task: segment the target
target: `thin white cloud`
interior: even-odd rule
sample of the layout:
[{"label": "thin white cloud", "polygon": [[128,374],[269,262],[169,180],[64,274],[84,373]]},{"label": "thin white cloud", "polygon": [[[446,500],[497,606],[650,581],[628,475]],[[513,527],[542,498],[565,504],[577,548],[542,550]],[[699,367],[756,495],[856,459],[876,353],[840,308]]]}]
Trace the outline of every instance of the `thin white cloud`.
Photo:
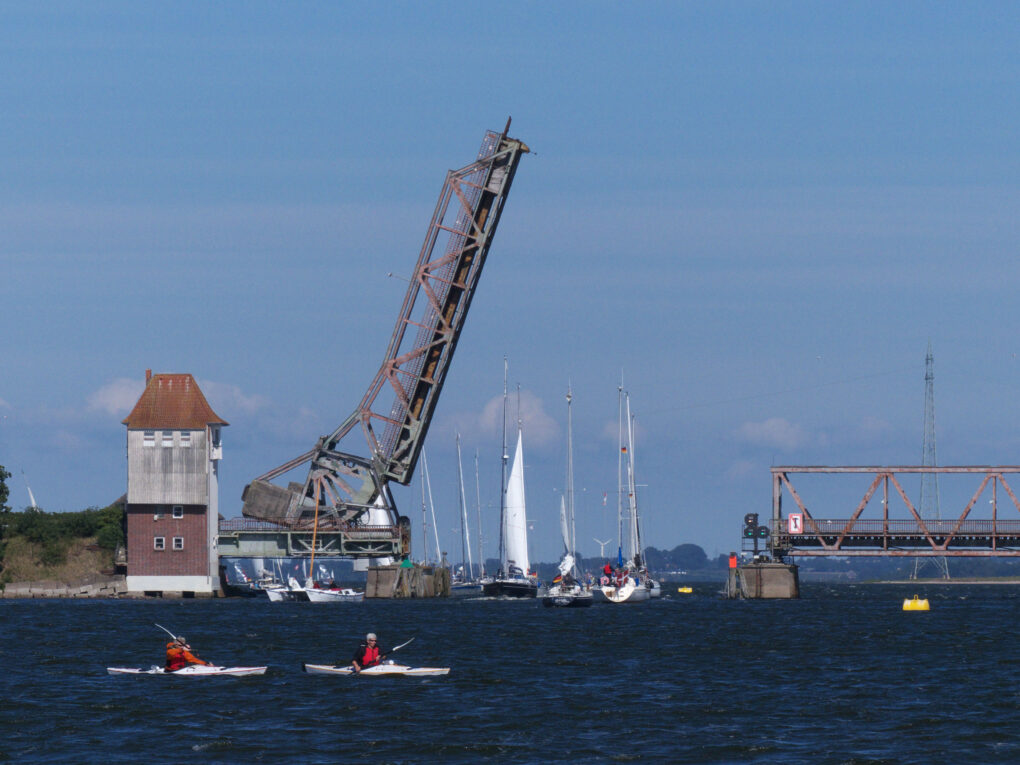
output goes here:
[{"label": "thin white cloud", "polygon": [[215,412],[222,417],[228,420],[237,413],[252,414],[264,408],[269,405],[269,399],[258,394],[247,394],[238,385],[205,380],[198,380],[199,387]]},{"label": "thin white cloud", "polygon": [[726,477],[733,480],[741,479],[761,473],[761,463],[749,460],[737,460],[730,465],[725,472]]},{"label": "thin white cloud", "polygon": [[[259,427],[276,439],[285,442],[294,442],[298,444],[307,444],[306,448],[310,448],[314,445],[317,438],[324,433],[327,425],[315,411],[304,405],[295,410],[287,410],[271,407],[260,415],[258,419]],[[216,410],[220,414],[229,420],[228,416]]]},{"label": "thin white cloud", "polygon": [[[618,416],[616,419],[606,420],[602,429],[603,438],[615,444],[619,443],[621,423]],[[643,441],[646,431],[639,420],[635,417],[633,421],[633,431],[635,446],[636,451]],[[625,442],[628,438],[628,433],[624,429],[622,436]]]},{"label": "thin white cloud", "polygon": [[78,452],[85,446],[85,441],[78,434],[65,430],[59,430],[53,436],[53,444],[59,449],[68,452]]},{"label": "thin white cloud", "polygon": [[763,446],[791,450],[803,445],[808,441],[808,435],[805,430],[798,425],[791,423],[783,418],[771,418],[762,422],[746,422],[739,427],[736,434],[739,439],[756,446]]},{"label": "thin white cloud", "polygon": [[865,416],[857,423],[856,432],[860,438],[866,440],[872,440],[885,434],[891,430],[891,425],[885,420],[871,416]]},{"label": "thin white cloud", "polygon": [[[521,390],[519,398],[520,404],[520,416],[526,444],[537,445],[546,445],[552,443],[557,439],[560,430],[556,421],[544,411],[544,405],[541,399],[530,391]],[[503,397],[499,395],[489,400],[479,414],[473,416],[457,415],[453,421],[467,433],[473,430],[482,436],[498,436],[502,433]],[[516,392],[508,400],[507,421],[508,442],[513,441],[512,434],[516,427],[518,398]]]},{"label": "thin white cloud", "polygon": [[145,386],[144,381],[134,378],[116,378],[88,396],[87,401],[89,411],[102,411],[110,415],[127,415],[138,400]]}]

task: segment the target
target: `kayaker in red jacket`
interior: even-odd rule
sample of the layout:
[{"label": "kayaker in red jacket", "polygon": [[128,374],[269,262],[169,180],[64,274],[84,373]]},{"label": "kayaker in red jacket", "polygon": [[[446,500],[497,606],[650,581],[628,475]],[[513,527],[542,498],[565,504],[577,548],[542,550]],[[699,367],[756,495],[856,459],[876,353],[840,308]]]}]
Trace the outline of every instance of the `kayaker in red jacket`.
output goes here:
[{"label": "kayaker in red jacket", "polygon": [[366,641],[360,645],[351,662],[355,672],[358,673],[361,669],[379,665],[384,658],[386,654],[382,651],[377,642],[377,637],[375,633],[368,633],[366,636]]},{"label": "kayaker in red jacket", "polygon": [[183,668],[191,664],[198,664],[212,666],[212,664],[201,659],[191,653],[190,648],[183,636],[178,636],[171,642],[166,645],[166,657],[165,670],[169,672],[175,671]]}]

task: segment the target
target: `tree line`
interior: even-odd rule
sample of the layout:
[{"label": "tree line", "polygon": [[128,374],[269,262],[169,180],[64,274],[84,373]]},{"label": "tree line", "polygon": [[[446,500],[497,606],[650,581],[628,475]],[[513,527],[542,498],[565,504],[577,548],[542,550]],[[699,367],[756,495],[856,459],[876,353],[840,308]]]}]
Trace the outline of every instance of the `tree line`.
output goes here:
[{"label": "tree line", "polygon": [[48,513],[37,507],[29,508],[20,512],[13,512],[7,504],[9,493],[7,481],[12,475],[0,464],[0,574],[8,542],[17,537],[21,537],[38,547],[38,562],[47,565],[59,565],[65,562],[68,549],[75,539],[95,538],[97,546],[113,551],[124,542],[124,511],[118,504],[102,508],[91,507],[77,512]]}]

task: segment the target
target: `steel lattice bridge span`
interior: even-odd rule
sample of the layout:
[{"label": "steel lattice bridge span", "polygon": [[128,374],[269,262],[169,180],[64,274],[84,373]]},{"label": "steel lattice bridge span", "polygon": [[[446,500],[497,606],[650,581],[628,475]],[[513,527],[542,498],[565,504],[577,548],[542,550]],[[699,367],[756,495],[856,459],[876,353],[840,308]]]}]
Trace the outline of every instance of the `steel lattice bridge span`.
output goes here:
[{"label": "steel lattice bridge span", "polygon": [[[768,545],[774,556],[866,556],[999,557],[1020,556],[1020,501],[1007,479],[1020,483],[1020,465],[1004,466],[911,466],[877,467],[785,466],[772,467],[772,521]],[[794,486],[791,476],[799,474],[858,474],[871,477],[870,484],[849,518],[822,517],[809,509],[810,505]],[[957,518],[924,518],[909,498],[900,478],[912,474],[954,475],[954,481],[974,480],[976,487]],[[983,496],[987,498],[992,517],[979,519],[969,517]],[[796,505],[784,514],[784,494]],[[947,516],[944,506],[939,514]],[[873,504],[882,508],[876,513]],[[1000,501],[1004,517],[1000,518]]]}]

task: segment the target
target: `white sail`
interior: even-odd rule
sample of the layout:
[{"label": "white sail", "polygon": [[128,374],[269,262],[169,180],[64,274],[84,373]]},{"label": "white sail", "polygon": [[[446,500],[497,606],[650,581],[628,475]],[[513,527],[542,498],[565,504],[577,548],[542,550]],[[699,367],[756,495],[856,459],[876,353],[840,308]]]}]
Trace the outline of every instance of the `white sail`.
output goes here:
[{"label": "white sail", "polygon": [[567,514],[566,501],[565,497],[561,495],[560,522],[561,532],[565,553],[570,553],[571,551],[570,537]]},{"label": "white sail", "polygon": [[523,458],[522,434],[518,431],[518,441],[506,492],[505,533],[505,551],[508,574],[512,567],[518,569],[524,576],[529,572],[530,564],[528,556]]},{"label": "white sail", "polygon": [[564,547],[564,555],[558,567],[561,576],[565,576],[570,572],[574,565],[575,559],[571,553],[570,536],[567,515],[566,497],[561,496],[560,521],[561,531]]},{"label": "white sail", "polygon": [[[379,496],[369,510],[366,525],[393,525],[394,521],[390,511],[386,507],[386,503],[383,497]],[[371,559],[371,566],[383,566],[393,564],[393,558],[389,556]]]},{"label": "white sail", "polygon": [[575,559],[573,555],[569,553],[565,554],[558,567],[561,576],[566,576],[573,568],[575,563]]}]

